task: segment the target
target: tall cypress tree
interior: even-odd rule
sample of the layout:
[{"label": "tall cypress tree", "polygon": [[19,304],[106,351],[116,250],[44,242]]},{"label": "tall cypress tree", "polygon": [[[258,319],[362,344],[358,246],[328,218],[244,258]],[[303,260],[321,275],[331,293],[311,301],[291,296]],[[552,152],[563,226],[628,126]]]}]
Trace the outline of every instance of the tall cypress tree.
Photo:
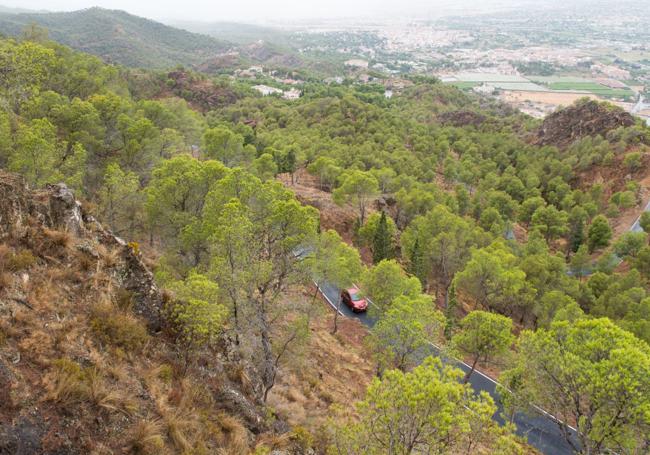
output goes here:
[{"label": "tall cypress tree", "polygon": [[451,336],[456,323],[455,317],[455,313],[457,305],[456,291],[455,284],[452,283],[448,292],[449,292],[448,305],[444,310],[445,314],[446,322],[444,330],[444,334],[446,339],[451,339]]},{"label": "tall cypress tree", "polygon": [[392,246],[391,243],[391,238],[387,223],[386,215],[383,210],[378,225],[374,235],[372,251],[373,251],[373,263],[376,264],[385,259],[390,259]]},{"label": "tall cypress tree", "polygon": [[425,264],[424,253],[420,243],[419,238],[416,238],[413,248],[410,255],[410,273],[415,276],[419,279],[424,289],[426,289],[426,283],[427,273]]},{"label": "tall cypress tree", "polygon": [[584,242],[585,238],[584,233],[584,222],[582,219],[578,219],[571,223],[570,229],[569,240],[569,245],[570,251],[574,253],[577,252],[580,247]]}]

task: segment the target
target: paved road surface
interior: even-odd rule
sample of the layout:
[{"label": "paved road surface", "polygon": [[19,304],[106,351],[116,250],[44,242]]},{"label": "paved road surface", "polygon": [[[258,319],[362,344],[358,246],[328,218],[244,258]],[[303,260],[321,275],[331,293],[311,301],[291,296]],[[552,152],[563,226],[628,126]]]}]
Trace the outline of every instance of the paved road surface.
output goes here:
[{"label": "paved road surface", "polygon": [[[629,230],[633,232],[643,232],[643,230],[640,225],[640,222],[641,216],[639,216],[630,228]],[[645,213],[650,211],[650,202],[648,202],[648,203],[644,209]]]},{"label": "paved road surface", "polygon": [[[550,417],[533,416],[520,413],[515,416],[516,432],[521,436],[527,437],[529,443],[546,455],[570,455],[575,453],[565,440],[556,423],[552,421]],[[499,395],[496,390],[497,385],[495,381],[476,370],[470,379],[470,384],[475,391],[486,391],[492,396],[499,409],[492,418],[502,425],[503,421],[501,414],[502,407]],[[377,321],[367,313],[355,314],[346,305],[341,305],[340,311],[343,316],[357,319],[365,325],[371,328]],[[336,307],[340,290],[328,282],[321,282],[319,286],[321,292],[327,299],[331,306]],[[466,373],[470,370],[470,367],[462,362],[452,361]],[[428,354],[438,355],[441,353],[433,346]]]}]

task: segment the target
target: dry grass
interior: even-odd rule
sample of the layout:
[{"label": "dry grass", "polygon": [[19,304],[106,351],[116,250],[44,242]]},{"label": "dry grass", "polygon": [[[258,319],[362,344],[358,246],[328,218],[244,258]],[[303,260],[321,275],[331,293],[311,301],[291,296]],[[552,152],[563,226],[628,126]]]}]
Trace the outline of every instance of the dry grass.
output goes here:
[{"label": "dry grass", "polygon": [[7,289],[14,283],[14,280],[11,273],[21,272],[30,268],[36,263],[36,257],[28,250],[22,250],[15,252],[8,244],[0,244],[0,291]]},{"label": "dry grass", "polygon": [[9,257],[11,256],[12,252],[11,248],[6,244],[2,243],[4,244],[0,244],[0,269],[2,269],[6,263]]},{"label": "dry grass", "polygon": [[[164,432],[171,442],[175,449],[181,453],[191,451],[196,445],[202,441],[202,426],[199,419],[197,409],[205,407],[206,396],[204,390],[186,378],[179,383],[166,395],[161,394],[162,390],[154,384],[158,381],[150,375],[151,386],[150,391],[157,394],[156,407],[161,420]],[[152,373],[157,372],[153,369]]]},{"label": "dry grass", "polygon": [[72,242],[72,238],[71,234],[65,231],[56,230],[52,230],[45,228],[42,231],[44,235],[43,238],[45,245],[54,250],[65,249],[69,248]]},{"label": "dry grass", "polygon": [[217,414],[216,420],[221,430],[221,435],[220,446],[222,446],[222,453],[230,455],[245,455],[249,453],[249,444],[247,431],[242,422],[237,418],[224,413]]},{"label": "dry grass", "polygon": [[[212,391],[194,370],[180,376],[177,369],[178,353],[171,341],[162,334],[149,335],[142,321],[132,313],[133,296],[121,288],[121,281],[115,273],[125,265],[122,247],[98,245],[91,236],[79,239],[67,233],[43,228],[34,217],[24,227],[24,234],[0,241],[0,355],[5,360],[13,382],[10,388],[0,391],[0,418],[10,422],[16,414],[28,416],[44,428],[43,446],[52,452],[70,450],[97,455],[125,453],[162,455],[182,453],[244,455],[250,452],[249,432],[242,422],[217,410],[212,400]],[[215,359],[206,357],[202,364],[208,372],[214,365]],[[248,380],[241,371],[240,381]]]},{"label": "dry grass", "polygon": [[13,283],[13,279],[11,275],[8,273],[0,271],[0,291],[10,288]]},{"label": "dry grass", "polygon": [[53,364],[53,371],[45,380],[45,387],[48,392],[46,399],[56,402],[71,410],[80,404],[87,403],[110,413],[118,412],[128,416],[133,415],[137,409],[137,402],[122,390],[110,385],[102,373],[95,367],[82,368],[76,363],[68,359],[58,359]]},{"label": "dry grass", "polygon": [[11,275],[7,271],[7,263],[9,258],[11,254],[11,249],[5,244],[0,244],[0,291],[1,291],[10,287],[13,281]]},{"label": "dry grass", "polygon": [[280,418],[285,419],[293,427],[302,426],[314,434],[321,425],[325,424],[330,415],[330,406],[336,404],[347,407],[364,396],[365,390],[374,374],[374,365],[361,340],[364,330],[357,321],[343,320],[338,336],[331,336],[331,313],[325,313],[314,318],[312,325],[312,335],[309,342],[310,356],[299,371],[282,371],[277,384],[271,392],[269,402]]},{"label": "dry grass", "polygon": [[85,272],[90,272],[96,269],[96,261],[92,257],[82,252],[76,253],[76,264],[80,271]]},{"label": "dry grass", "polygon": [[159,454],[165,447],[164,437],[162,433],[162,422],[158,419],[145,418],[138,421],[133,427],[129,436],[129,449],[136,455],[150,455]]},{"label": "dry grass", "polygon": [[115,455],[115,452],[108,446],[104,444],[100,443],[99,443],[88,453],[91,455]]},{"label": "dry grass", "polygon": [[102,342],[117,346],[130,352],[139,352],[148,340],[148,336],[146,326],[138,318],[128,311],[124,311],[105,299],[94,306],[91,311],[91,326],[98,339]]},{"label": "dry grass", "polygon": [[53,370],[50,375],[44,378],[44,386],[47,391],[46,399],[59,403],[65,407],[69,407],[82,401],[85,395],[83,375],[81,367],[73,361],[66,359],[59,359],[53,362]]},{"label": "dry grass", "polygon": [[133,308],[134,304],[134,293],[126,289],[120,288],[114,294],[113,302],[118,309],[124,312],[129,312]]},{"label": "dry grass", "polygon": [[[0,246],[0,349],[12,362],[9,368],[18,380],[8,396],[0,399],[0,417],[9,412],[35,416],[47,429],[47,442],[56,451],[58,447],[73,447],[81,452],[98,455],[124,453],[165,455],[179,453],[245,455],[250,453],[251,440],[249,432],[241,421],[216,409],[211,390],[218,378],[210,378],[209,386],[192,370],[182,376],[177,368],[178,354],[172,343],[161,334],[149,335],[142,321],[132,313],[133,295],[121,289],[113,268],[122,266],[121,250],[94,244],[89,245],[99,256],[89,254],[75,247],[79,241],[66,233],[42,229],[32,224],[27,235]],[[236,372],[238,382],[251,383],[242,368]],[[9,289],[25,303],[5,298]],[[215,358],[205,358],[203,363],[208,369]]]},{"label": "dry grass", "polygon": [[105,267],[110,268],[115,267],[119,263],[120,257],[120,250],[116,248],[109,248],[99,243],[95,248],[99,256]]},{"label": "dry grass", "polygon": [[[47,366],[50,362],[51,357],[54,351],[55,340],[49,332],[35,324],[26,330],[26,335],[19,340],[18,345],[21,351],[28,358],[32,361],[41,366]],[[29,311],[23,311],[20,313],[29,316],[33,314]]]},{"label": "dry grass", "polygon": [[595,96],[590,94],[585,94],[550,92],[517,91],[516,91],[503,91],[502,99],[507,102],[517,103],[525,101],[529,101],[560,106],[569,106],[579,99],[586,97],[594,99],[599,99]]},{"label": "dry grass", "polygon": [[134,414],[137,409],[137,402],[122,391],[110,386],[101,372],[95,367],[91,367],[85,371],[86,399],[99,408],[111,412],[119,412],[129,416]]},{"label": "dry grass", "polygon": [[288,434],[277,435],[271,434],[263,434],[258,440],[256,446],[256,450],[262,451],[262,449],[279,450],[287,449],[290,445],[290,435]]}]

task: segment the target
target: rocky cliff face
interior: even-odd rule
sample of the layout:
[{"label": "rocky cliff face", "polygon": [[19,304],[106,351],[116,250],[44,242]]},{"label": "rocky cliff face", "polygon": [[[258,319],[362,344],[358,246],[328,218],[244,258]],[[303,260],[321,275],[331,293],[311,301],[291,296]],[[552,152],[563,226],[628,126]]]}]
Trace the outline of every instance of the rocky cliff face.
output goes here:
[{"label": "rocky cliff face", "polygon": [[118,285],[132,293],[134,297],[134,311],[145,319],[151,330],[159,330],[161,326],[161,317],[162,299],[161,294],[154,281],[153,276],[142,261],[137,250],[105,229],[91,216],[85,213],[80,203],[76,200],[72,191],[64,184],[48,185],[47,189],[36,191],[29,190],[21,178],[0,170],[0,242],[5,236],[21,237],[27,235],[27,227],[30,223],[65,232],[77,238],[83,238],[89,241],[79,247],[92,256],[97,254],[93,249],[92,244],[100,244],[117,250],[121,259],[113,272]]},{"label": "rocky cliff face", "polygon": [[164,321],[163,308],[166,297],[156,285],[135,244],[129,244],[114,235],[88,214],[65,185],[58,184],[39,190],[30,190],[20,177],[0,170],[0,455],[30,454],[191,453],[199,447],[201,453],[248,454],[256,436],[270,430],[252,385],[254,378],[247,376],[246,384],[232,371],[241,371],[225,340],[221,349],[206,348],[189,370],[182,365],[182,355]]},{"label": "rocky cliff face", "polygon": [[604,136],[610,131],[620,127],[628,127],[636,124],[633,116],[617,107],[591,100],[579,102],[572,106],[556,111],[546,118],[534,137],[534,143],[538,145],[551,145],[563,148],[568,146],[575,141],[581,138],[599,135]]}]

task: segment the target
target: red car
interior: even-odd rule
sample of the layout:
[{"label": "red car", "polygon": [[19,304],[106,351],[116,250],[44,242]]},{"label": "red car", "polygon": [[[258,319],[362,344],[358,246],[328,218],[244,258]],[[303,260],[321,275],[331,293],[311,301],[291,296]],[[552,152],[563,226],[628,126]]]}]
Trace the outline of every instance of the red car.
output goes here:
[{"label": "red car", "polygon": [[367,300],[362,297],[359,289],[355,287],[351,287],[353,288],[346,289],[341,292],[341,299],[353,312],[358,313],[366,311],[368,305]]}]

